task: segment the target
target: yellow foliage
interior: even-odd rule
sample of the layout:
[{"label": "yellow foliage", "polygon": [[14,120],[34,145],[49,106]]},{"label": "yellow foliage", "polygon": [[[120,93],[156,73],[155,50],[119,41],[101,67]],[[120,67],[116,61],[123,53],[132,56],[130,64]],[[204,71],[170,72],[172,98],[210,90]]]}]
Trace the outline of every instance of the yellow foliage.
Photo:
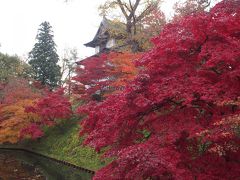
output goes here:
[{"label": "yellow foliage", "polygon": [[33,105],[33,103],[37,100],[24,99],[26,100],[19,100],[19,101],[15,103],[10,105],[2,106],[0,110],[0,117],[1,115],[0,122],[0,144],[3,143],[7,142],[14,143],[18,142],[21,129],[25,127],[29,124],[33,122],[39,121],[39,117],[35,114],[31,113],[26,113],[25,111],[25,107]]}]

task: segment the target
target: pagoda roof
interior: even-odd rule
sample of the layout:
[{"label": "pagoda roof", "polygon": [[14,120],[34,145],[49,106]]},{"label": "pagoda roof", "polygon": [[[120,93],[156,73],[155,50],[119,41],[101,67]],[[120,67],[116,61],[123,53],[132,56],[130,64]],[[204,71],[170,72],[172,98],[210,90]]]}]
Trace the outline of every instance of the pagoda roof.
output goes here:
[{"label": "pagoda roof", "polygon": [[88,42],[89,43],[83,44],[87,47],[95,47],[100,45],[105,42],[109,39],[111,32],[109,31],[118,31],[124,29],[123,23],[116,23],[110,20],[109,20],[105,17],[104,16],[102,21],[103,22],[101,22],[96,34],[95,35],[92,41]]}]

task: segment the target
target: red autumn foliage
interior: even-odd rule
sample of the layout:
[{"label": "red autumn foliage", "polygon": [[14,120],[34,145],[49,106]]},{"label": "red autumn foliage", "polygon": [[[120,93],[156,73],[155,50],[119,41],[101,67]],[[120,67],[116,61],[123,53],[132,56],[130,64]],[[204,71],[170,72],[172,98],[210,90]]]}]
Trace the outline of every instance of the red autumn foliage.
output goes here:
[{"label": "red autumn foliage", "polygon": [[8,82],[9,83],[5,83],[0,90],[1,96],[3,97],[0,97],[1,101],[1,103],[5,105],[10,104],[16,103],[17,101],[27,99],[35,99],[40,97],[41,95],[39,91],[33,88],[29,85],[29,81],[27,79],[21,78],[17,77],[19,78],[10,78]]},{"label": "red autumn foliage", "polygon": [[33,81],[32,84],[33,87],[40,90],[48,89],[49,88],[41,83],[42,82],[37,81]]},{"label": "red autumn foliage", "polygon": [[40,99],[39,100],[36,104],[35,106],[26,107],[26,112],[31,112],[35,113],[41,117],[43,122],[48,122],[52,121],[53,122],[57,119],[66,119],[70,117],[72,113],[71,109],[71,105],[67,98],[65,97],[64,96],[64,89],[58,89],[58,90],[54,92],[50,92],[44,97]]},{"label": "red autumn foliage", "polygon": [[21,130],[20,134],[20,138],[22,138],[27,135],[28,135],[33,139],[37,139],[43,136],[44,134],[42,130],[40,128],[38,124],[34,123],[31,124]]},{"label": "red autumn foliage", "polygon": [[[76,70],[77,76],[73,78],[76,82],[80,83],[82,85],[75,85],[74,92],[76,94],[82,94],[82,97],[87,99],[91,98],[92,95],[96,93],[97,90],[103,90],[103,88],[107,86],[109,83],[108,79],[109,75],[106,69],[110,68],[109,67],[106,63],[107,59],[107,55],[105,54],[100,54],[102,55],[98,55],[87,58],[79,62],[78,63],[79,66]],[[79,89],[79,86],[83,87]]]},{"label": "red autumn foliage", "polygon": [[97,94],[101,96],[105,94],[123,89],[126,83],[134,78],[137,73],[137,70],[133,63],[133,61],[141,56],[141,53],[136,54],[125,52],[123,53],[111,52],[110,53],[97,55],[90,57],[78,62],[77,75],[73,79],[78,83],[75,84],[74,93],[77,94],[82,94],[82,98],[90,100],[92,96]]},{"label": "red autumn foliage", "polygon": [[41,97],[41,93],[30,85],[28,80],[20,77],[13,77],[8,79],[8,81],[3,84],[2,88],[0,88],[0,103],[1,101],[0,108],[0,143],[17,143],[19,140],[21,129],[29,125],[34,122],[38,122],[38,116],[33,114],[29,114],[24,112],[26,106],[32,105],[37,99]]},{"label": "red autumn foliage", "polygon": [[127,85],[125,90],[119,94],[109,96],[105,101],[98,103],[93,101],[86,106],[78,108],[78,113],[85,113],[89,116],[83,121],[81,134],[88,133],[85,143],[99,150],[106,147],[105,157],[115,157],[111,163],[97,172],[94,179],[167,179],[189,180],[196,179],[202,180],[209,179],[238,179],[240,172],[240,119],[240,109],[239,105],[240,87],[240,0],[225,0],[218,4],[208,13],[201,13],[188,16],[178,21],[166,25],[160,35],[153,40],[155,47],[142,58],[137,61],[137,65],[143,68],[134,81]]},{"label": "red autumn foliage", "polygon": [[68,98],[64,97],[64,89],[59,89],[54,92],[48,92],[47,95],[37,101],[34,106],[30,106],[25,108],[25,111],[29,113],[33,113],[39,116],[41,120],[37,123],[31,124],[22,130],[21,135],[22,137],[26,135],[30,135],[33,139],[39,136],[42,136],[43,134],[41,130],[41,126],[45,125],[50,126],[52,126],[56,124],[59,119],[68,119],[72,116],[71,104],[68,99]]}]

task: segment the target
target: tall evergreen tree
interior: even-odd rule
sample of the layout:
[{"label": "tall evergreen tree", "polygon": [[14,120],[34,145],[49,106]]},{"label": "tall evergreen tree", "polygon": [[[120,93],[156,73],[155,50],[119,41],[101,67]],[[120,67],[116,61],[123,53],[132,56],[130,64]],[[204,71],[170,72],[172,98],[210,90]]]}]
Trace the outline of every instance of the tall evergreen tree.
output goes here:
[{"label": "tall evergreen tree", "polygon": [[46,22],[41,23],[38,31],[37,38],[36,36],[37,41],[32,50],[29,54],[29,63],[32,67],[34,71],[34,79],[41,82],[43,86],[44,85],[47,85],[52,88],[56,87],[59,83],[61,78],[60,66],[56,64],[59,60],[59,57],[56,51],[56,45],[53,39],[53,31],[50,29],[52,28],[49,22],[44,21]]}]

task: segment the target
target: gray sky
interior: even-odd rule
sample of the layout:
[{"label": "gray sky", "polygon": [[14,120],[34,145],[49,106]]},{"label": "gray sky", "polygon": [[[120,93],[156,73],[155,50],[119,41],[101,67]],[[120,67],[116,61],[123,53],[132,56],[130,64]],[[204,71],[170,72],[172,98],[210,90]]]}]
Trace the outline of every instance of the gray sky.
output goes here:
[{"label": "gray sky", "polygon": [[[61,57],[65,48],[78,48],[79,57],[83,58],[88,56],[94,54],[94,49],[90,48],[86,48],[83,44],[89,41],[93,38],[102,19],[99,15],[98,6],[106,0],[72,0],[68,3],[64,3],[64,0],[0,0],[0,21],[1,25],[0,30],[0,52],[11,54],[11,55],[16,54],[22,57],[27,57],[28,52],[32,49],[36,41],[35,40],[39,26],[43,21],[49,21],[53,28],[54,34],[54,40],[57,45],[58,53]],[[167,3],[163,4],[163,10],[166,12],[170,12],[171,7],[175,0],[166,0]]]}]

